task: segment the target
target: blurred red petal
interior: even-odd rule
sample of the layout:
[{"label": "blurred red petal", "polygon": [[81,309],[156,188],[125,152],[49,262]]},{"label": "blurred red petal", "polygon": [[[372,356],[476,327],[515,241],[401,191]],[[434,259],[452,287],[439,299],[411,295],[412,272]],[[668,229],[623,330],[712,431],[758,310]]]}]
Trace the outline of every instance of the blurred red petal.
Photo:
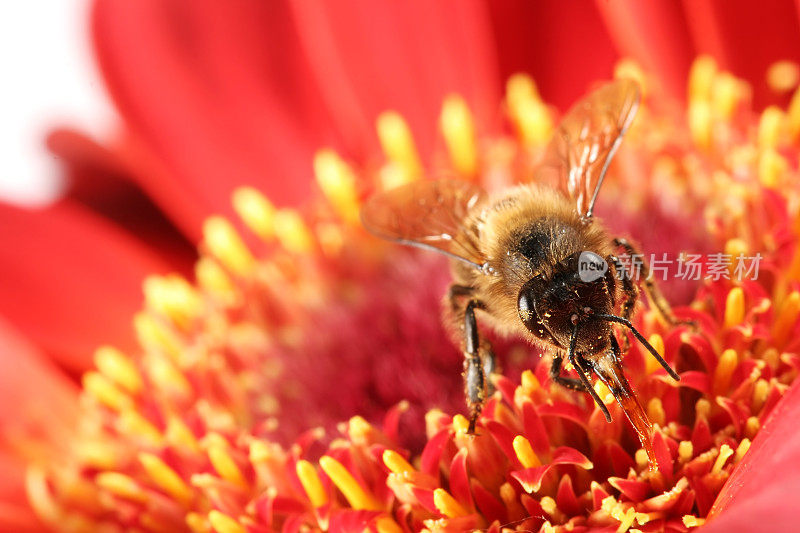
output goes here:
[{"label": "blurred red petal", "polygon": [[436,121],[430,118],[438,116],[443,97],[450,92],[459,92],[471,103],[481,125],[485,126],[497,113],[498,86],[492,37],[483,3],[473,0],[458,2],[429,2],[422,0],[399,2],[371,2],[360,0],[347,0],[335,3],[291,2],[297,27],[318,85],[339,129],[343,131],[358,131],[362,138],[374,144],[374,120],[378,113],[388,108],[400,112],[408,120],[424,155],[436,137]]},{"label": "blurred red petal", "polygon": [[688,29],[687,22],[681,3],[665,0],[656,0],[645,2],[638,2],[634,0],[620,0],[612,2],[598,0],[596,3],[603,15],[603,19],[621,54],[635,59],[648,71],[660,78],[666,90],[674,96],[684,98],[685,82],[691,62],[695,55]]},{"label": "blurred red petal", "polygon": [[158,249],[158,255],[166,258],[182,272],[188,272],[196,259],[196,249],[178,230],[132,179],[131,173],[119,151],[101,144],[83,133],[65,128],[59,128],[49,134],[47,140],[48,149],[61,160],[65,168],[68,180],[66,193],[69,198],[110,220],[150,246]]},{"label": "blurred red petal", "polygon": [[793,0],[776,0],[765,2],[754,2],[747,0],[709,0],[701,2],[684,2],[692,35],[697,46],[697,52],[712,55],[719,61],[722,67],[747,80],[753,84],[755,106],[760,107],[771,102],[765,79],[767,68],[776,61],[787,59],[800,62],[800,10]]},{"label": "blurred red petal", "polygon": [[800,492],[800,434],[797,430],[797,422],[800,418],[800,382],[793,385],[774,409],[754,440],[748,452],[724,486],[715,503],[710,514],[712,518],[703,530],[708,532],[753,531],[760,530],[766,523],[774,531],[789,531],[797,528],[797,516],[793,497]]},{"label": "blurred red petal", "polygon": [[[0,318],[0,503],[0,531],[39,531],[44,529],[34,515],[28,504],[24,487],[26,466],[26,461],[35,462],[44,442],[50,451],[67,440],[65,436],[77,412],[77,386],[61,374],[59,370],[3,320]],[[29,438],[37,439],[37,446],[30,445]]]},{"label": "blurred red petal", "polygon": [[75,205],[63,203],[43,210],[29,211],[0,204],[0,278],[0,315],[4,315],[28,338],[70,370],[81,371],[89,367],[96,345],[106,342],[127,350],[135,346],[131,322],[132,316],[142,305],[141,283],[147,274],[168,271],[167,266],[131,236]]},{"label": "blurred red petal", "polygon": [[564,108],[584,93],[591,82],[609,77],[619,56],[595,5],[585,2],[564,2],[560,0],[550,0],[531,2],[524,0],[488,2],[496,42],[501,81],[518,72],[527,72],[533,76],[545,100]]},{"label": "blurred red petal", "polygon": [[230,215],[230,192],[239,185],[253,185],[265,190],[276,203],[296,203],[307,196],[310,182],[312,149],[323,141],[325,114],[319,107],[319,96],[304,83],[308,78],[294,32],[286,24],[287,8],[278,2],[207,2],[100,0],[94,5],[93,28],[96,51],[109,90],[132,133],[136,148],[132,162],[145,189],[196,238],[203,219],[214,211]]},{"label": "blurred red petal", "polygon": [[229,199],[234,186],[251,185],[262,189],[277,204],[298,203],[308,196],[313,150],[330,143],[362,158],[377,148],[373,127],[375,116],[389,106],[405,114],[423,147],[434,141],[435,118],[444,95],[457,90],[477,106],[478,117],[495,116],[497,97],[490,33],[485,25],[484,6],[476,1],[455,9],[422,1],[393,4],[358,2],[337,5],[255,1],[215,2],[100,0],[95,4],[93,28],[98,58],[109,89],[132,134],[131,161],[146,190],[195,238],[203,218],[213,212],[230,214]]}]

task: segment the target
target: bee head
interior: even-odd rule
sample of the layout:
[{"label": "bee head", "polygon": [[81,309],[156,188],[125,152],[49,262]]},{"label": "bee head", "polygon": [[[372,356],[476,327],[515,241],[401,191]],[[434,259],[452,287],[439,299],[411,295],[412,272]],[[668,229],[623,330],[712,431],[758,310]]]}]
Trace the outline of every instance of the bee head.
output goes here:
[{"label": "bee head", "polygon": [[593,315],[613,313],[612,289],[614,281],[604,260],[593,252],[579,252],[569,256],[558,264],[549,275],[538,274],[524,284],[518,295],[518,313],[525,327],[537,337],[567,348],[575,325],[580,326],[576,347],[579,354],[595,354],[607,349],[612,326],[606,321],[597,319]]}]

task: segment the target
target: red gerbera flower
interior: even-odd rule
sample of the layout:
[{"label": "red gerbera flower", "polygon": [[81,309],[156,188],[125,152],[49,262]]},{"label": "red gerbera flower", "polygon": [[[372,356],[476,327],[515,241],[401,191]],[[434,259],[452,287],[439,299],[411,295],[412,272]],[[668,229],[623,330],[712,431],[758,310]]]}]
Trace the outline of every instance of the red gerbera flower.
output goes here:
[{"label": "red gerbera flower", "polygon": [[[117,142],[104,147],[68,130],[52,135],[50,146],[68,162],[75,184],[69,199],[41,214],[3,208],[7,242],[8,279],[0,294],[2,310],[36,349],[3,326],[7,349],[2,425],[7,474],[0,517],[13,530],[36,527],[19,491],[27,460],[27,496],[39,518],[55,529],[242,531],[322,529],[339,530],[626,528],[683,530],[713,517],[707,529],[745,529],[769,519],[788,529],[792,516],[784,494],[800,487],[794,421],[798,416],[796,336],[800,301],[798,290],[796,163],[800,100],[753,115],[750,104],[787,103],[799,75],[790,55],[800,37],[793,5],[705,4],[697,7],[619,2],[585,5],[505,3],[366,5],[328,5],[104,0],[94,6],[94,32],[100,64],[126,125]],[[650,251],[762,252],[765,264],[758,282],[710,282],[678,299],[701,324],[700,334],[667,329],[644,310],[638,324],[684,376],[680,386],[667,383],[634,346],[625,362],[656,431],[657,472],[649,472],[638,443],[618,412],[610,425],[585,397],[551,387],[526,344],[510,341],[496,346],[506,368],[481,422],[482,435],[472,440],[464,434],[459,358],[438,322],[438,302],[449,274],[440,259],[384,246],[365,236],[356,221],[364,194],[444,168],[494,188],[516,182],[532,165],[558,114],[545,101],[562,106],[583,93],[590,81],[610,76],[616,63],[618,72],[639,77],[647,88],[646,104],[603,196],[613,229],[632,234]],[[130,335],[128,322],[138,305],[138,283],[147,273],[188,270],[191,243],[202,238],[195,284],[175,275],[147,278],[144,307]],[[694,63],[685,115],[679,109],[691,60],[698,51],[714,54],[723,68],[752,81],[749,85],[706,58]],[[74,384],[59,372],[88,370],[94,344],[114,342],[97,351],[78,403]],[[631,62],[617,63],[620,53],[636,58],[648,76]],[[739,45],[744,30],[754,42]]]}]

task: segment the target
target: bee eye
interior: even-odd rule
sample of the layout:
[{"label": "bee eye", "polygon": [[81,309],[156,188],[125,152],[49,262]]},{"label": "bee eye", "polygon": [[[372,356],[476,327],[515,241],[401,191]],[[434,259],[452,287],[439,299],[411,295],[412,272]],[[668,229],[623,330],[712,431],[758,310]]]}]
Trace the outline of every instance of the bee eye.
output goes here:
[{"label": "bee eye", "polygon": [[535,295],[541,292],[539,288],[542,282],[541,276],[536,276],[523,285],[518,296],[518,313],[523,323],[530,328],[534,323],[538,323],[539,319],[535,307]]},{"label": "bee eye", "polygon": [[528,294],[521,292],[519,296],[518,305],[518,311],[521,318],[523,322],[528,323],[532,319],[535,314],[535,311],[533,307],[533,303],[530,298]]}]

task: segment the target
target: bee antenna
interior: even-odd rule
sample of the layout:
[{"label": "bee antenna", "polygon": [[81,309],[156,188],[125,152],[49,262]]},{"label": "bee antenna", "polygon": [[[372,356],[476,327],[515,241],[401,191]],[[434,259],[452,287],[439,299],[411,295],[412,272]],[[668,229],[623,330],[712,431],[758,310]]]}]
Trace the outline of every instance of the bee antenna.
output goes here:
[{"label": "bee antenna", "polygon": [[680,377],[639,331],[634,326],[628,319],[614,315],[606,314],[595,314],[594,316],[600,319],[621,324],[628,328],[632,332],[635,337],[653,356],[674,380],[680,381]]},{"label": "bee antenna", "polygon": [[574,368],[586,390],[591,396],[604,415],[607,422],[611,422],[612,418],[607,407],[601,399],[589,380],[585,370],[579,365],[575,354],[576,350],[578,331],[578,322],[573,325],[568,354],[568,359]]}]

